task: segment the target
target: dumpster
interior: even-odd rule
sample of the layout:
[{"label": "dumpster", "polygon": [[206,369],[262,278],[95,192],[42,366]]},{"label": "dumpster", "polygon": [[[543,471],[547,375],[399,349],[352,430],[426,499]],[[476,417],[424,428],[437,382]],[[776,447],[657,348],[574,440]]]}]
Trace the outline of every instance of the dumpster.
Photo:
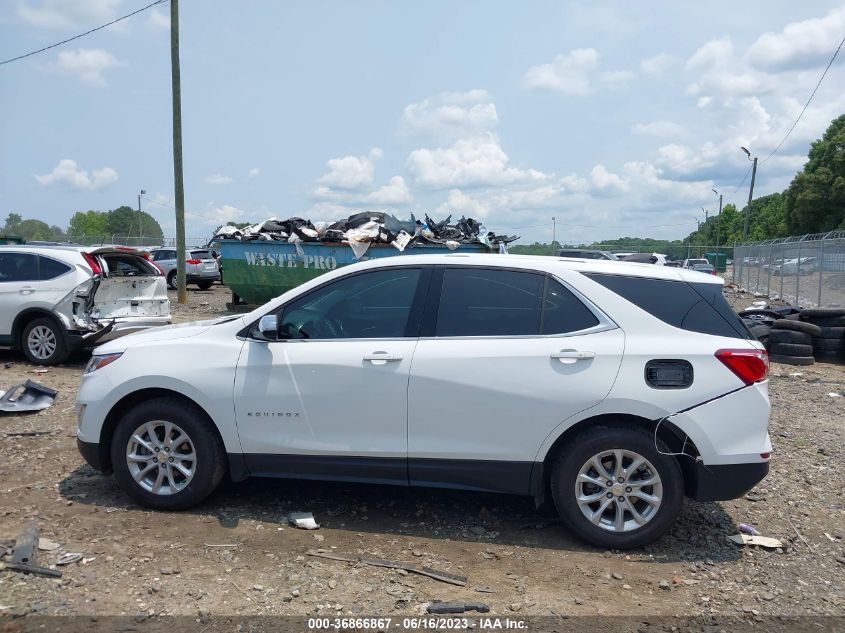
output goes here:
[{"label": "dumpster", "polygon": [[717,272],[726,272],[726,268],[727,254],[724,252],[708,252],[710,253],[705,253],[705,257],[711,265],[713,265]]},{"label": "dumpster", "polygon": [[20,245],[25,243],[25,241],[22,237],[18,236],[9,236],[4,234],[0,234],[0,245]]},{"label": "dumpster", "polygon": [[401,252],[389,244],[371,244],[362,259],[358,261],[349,245],[340,243],[306,242],[296,244],[280,241],[253,240],[249,241],[221,240],[221,263],[225,273],[224,282],[232,291],[234,304],[246,303],[260,305],[307,281],[332,270],[360,261],[384,257],[457,252],[493,252],[483,244],[464,244],[454,251],[440,245],[414,245]]}]

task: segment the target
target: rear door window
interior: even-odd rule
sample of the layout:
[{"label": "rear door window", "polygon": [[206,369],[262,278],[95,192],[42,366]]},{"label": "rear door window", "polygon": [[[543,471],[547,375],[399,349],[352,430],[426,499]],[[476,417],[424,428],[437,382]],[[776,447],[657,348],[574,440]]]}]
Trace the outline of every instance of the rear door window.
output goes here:
[{"label": "rear door window", "polygon": [[49,280],[54,279],[70,271],[71,267],[64,263],[46,256],[39,256],[38,260],[39,270],[39,280]]},{"label": "rear door window", "polygon": [[555,279],[548,277],[544,295],[541,334],[560,334],[581,331],[597,326],[600,321],[582,301]]}]

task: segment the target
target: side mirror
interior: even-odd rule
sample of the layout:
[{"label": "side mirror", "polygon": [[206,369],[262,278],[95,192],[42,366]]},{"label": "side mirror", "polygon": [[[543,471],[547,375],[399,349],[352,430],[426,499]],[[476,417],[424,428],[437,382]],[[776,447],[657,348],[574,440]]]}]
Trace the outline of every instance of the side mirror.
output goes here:
[{"label": "side mirror", "polygon": [[277,315],[265,315],[259,319],[258,329],[261,335],[268,340],[278,340],[279,320]]}]

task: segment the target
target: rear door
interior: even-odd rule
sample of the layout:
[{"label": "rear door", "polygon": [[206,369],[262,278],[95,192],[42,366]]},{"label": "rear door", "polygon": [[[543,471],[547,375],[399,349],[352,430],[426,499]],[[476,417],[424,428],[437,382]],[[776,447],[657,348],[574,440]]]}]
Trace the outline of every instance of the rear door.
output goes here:
[{"label": "rear door", "polygon": [[496,268],[452,267],[438,269],[433,284],[443,281],[433,303],[427,305],[422,334],[414,356],[409,385],[408,442],[410,482],[417,485],[452,486],[524,494],[528,492],[533,461],[540,445],[551,431],[570,416],[601,402],[612,388],[622,357],[625,339],[622,330],[558,279],[540,273]]},{"label": "rear door", "polygon": [[99,250],[94,252],[105,263],[108,274],[102,278],[94,296],[94,307],[92,317],[100,319],[136,317],[167,316],[170,312],[165,281],[158,269],[141,255],[130,251],[108,250]]}]

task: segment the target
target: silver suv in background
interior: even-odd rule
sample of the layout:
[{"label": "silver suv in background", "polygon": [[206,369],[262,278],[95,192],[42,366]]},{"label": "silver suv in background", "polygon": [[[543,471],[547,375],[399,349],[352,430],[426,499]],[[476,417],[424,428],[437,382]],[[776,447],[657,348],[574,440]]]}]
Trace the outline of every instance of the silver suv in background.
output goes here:
[{"label": "silver suv in background", "polygon": [[[221,281],[221,276],[218,262],[211,249],[190,249],[185,253],[186,267],[186,283],[195,284],[202,290],[208,290],[215,281]],[[176,269],[177,261],[175,248],[162,247],[150,250],[150,258],[162,271],[170,288],[176,289]]]},{"label": "silver suv in background", "polygon": [[171,323],[170,305],[163,276],[141,253],[132,248],[116,246],[43,246],[18,245],[0,247],[0,346],[21,350],[30,362],[43,365],[61,364],[74,350],[93,346],[128,333]]}]

